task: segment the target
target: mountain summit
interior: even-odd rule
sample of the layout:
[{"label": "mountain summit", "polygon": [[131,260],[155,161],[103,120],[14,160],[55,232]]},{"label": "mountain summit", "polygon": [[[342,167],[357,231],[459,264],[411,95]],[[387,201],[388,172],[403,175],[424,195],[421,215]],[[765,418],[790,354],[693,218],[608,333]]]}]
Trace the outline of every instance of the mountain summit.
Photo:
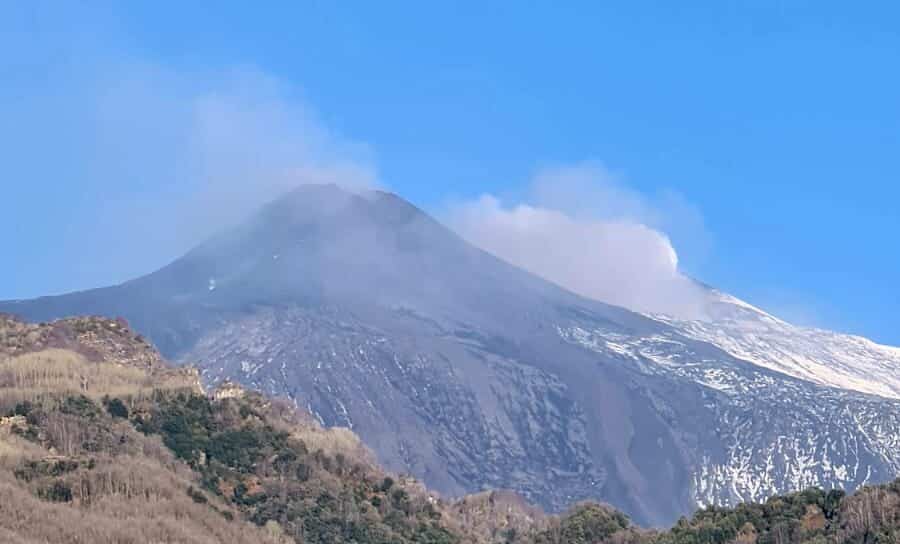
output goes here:
[{"label": "mountain summit", "polygon": [[554,511],[585,498],[603,499],[623,509],[640,522],[661,526],[703,504],[729,504],[813,485],[849,488],[892,477],[900,471],[900,401],[841,388],[742,358],[710,332],[583,299],[475,248],[403,199],[385,192],[352,193],[330,186],[305,186],[268,205],[244,223],[218,235],[161,270],[118,286],[34,300],[0,303],[0,309],[37,321],[84,313],[121,316],[154,341],[168,358],[199,365],[208,384],[231,380],[292,400],[326,425],[352,427],[391,470],[412,473],[444,493],[456,495],[488,488],[510,488]]}]

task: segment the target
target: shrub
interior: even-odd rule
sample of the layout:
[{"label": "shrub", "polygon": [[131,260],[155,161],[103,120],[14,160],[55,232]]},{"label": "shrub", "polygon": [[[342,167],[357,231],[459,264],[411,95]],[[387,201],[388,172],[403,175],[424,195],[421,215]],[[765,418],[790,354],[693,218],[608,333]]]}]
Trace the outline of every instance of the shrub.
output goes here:
[{"label": "shrub", "polygon": [[129,411],[126,405],[118,398],[109,399],[107,396],[104,400],[104,404],[108,414],[115,418],[127,419],[129,415]]},{"label": "shrub", "polygon": [[208,503],[207,497],[200,491],[196,489],[191,485],[187,490],[188,496],[196,503],[200,504],[204,504]]},{"label": "shrub", "polygon": [[56,480],[48,487],[40,489],[38,494],[41,499],[53,502],[71,502],[73,498],[73,494],[70,486],[61,480]]}]

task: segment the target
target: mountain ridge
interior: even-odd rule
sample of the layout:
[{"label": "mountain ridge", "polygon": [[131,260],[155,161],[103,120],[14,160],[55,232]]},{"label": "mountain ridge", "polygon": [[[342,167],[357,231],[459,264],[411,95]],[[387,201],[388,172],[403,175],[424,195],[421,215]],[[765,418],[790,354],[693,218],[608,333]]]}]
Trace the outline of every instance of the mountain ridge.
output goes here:
[{"label": "mountain ridge", "polygon": [[762,367],[819,384],[896,399],[900,397],[900,348],[880,344],[861,336],[841,333],[818,328],[795,326],[743,301],[711,288],[707,293],[709,307],[715,317],[708,320],[688,320],[662,315],[650,315],[655,319],[676,327],[686,336],[716,345],[732,355]]},{"label": "mountain ridge", "polygon": [[559,544],[708,544],[782,542],[858,544],[896,540],[900,526],[900,479],[883,486],[869,486],[849,496],[839,490],[810,489],[732,508],[706,507],[662,532],[632,526],[625,514],[591,501],[573,506],[562,516],[548,516],[507,491],[487,491],[449,502],[408,478],[383,472],[350,430],[321,428],[303,412],[227,381],[209,395],[198,388],[197,373],[168,366],[157,351],[123,321],[96,317],[69,318],[35,326],[0,315],[0,499],[0,539],[23,544],[83,541],[124,544],[151,541],[163,543],[262,542],[273,544],[302,543]]},{"label": "mountain ridge", "polygon": [[[58,297],[0,305],[35,321],[83,313],[123,315],[173,360],[198,364],[209,385],[232,379],[307,407],[323,424],[353,427],[391,470],[411,472],[441,491],[455,496],[488,488],[510,488],[554,511],[583,499],[598,498],[619,506],[643,524],[665,525],[701,504],[735,504],[810,485],[853,487],[898,474],[900,430],[895,401],[812,382],[739,358],[685,325],[584,299],[477,249],[401,198],[388,193],[349,194],[335,187],[304,187],[272,203],[242,225],[218,235],[161,270],[118,286]],[[803,443],[786,443],[784,436],[802,436]],[[850,412],[869,419],[855,422]],[[795,419],[803,428],[790,430]],[[784,403],[787,394],[799,401]]]}]

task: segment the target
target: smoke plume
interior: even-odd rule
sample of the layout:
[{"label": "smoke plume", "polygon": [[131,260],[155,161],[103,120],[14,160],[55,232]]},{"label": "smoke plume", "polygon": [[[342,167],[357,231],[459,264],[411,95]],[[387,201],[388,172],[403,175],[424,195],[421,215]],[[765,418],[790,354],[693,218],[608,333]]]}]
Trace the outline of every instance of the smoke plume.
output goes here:
[{"label": "smoke plume", "polygon": [[678,256],[669,237],[659,229],[666,225],[681,226],[687,232],[693,229],[695,238],[703,238],[702,220],[683,200],[669,194],[656,199],[648,198],[620,183],[615,175],[595,162],[542,170],[533,178],[526,202],[506,205],[495,196],[485,195],[474,201],[454,206],[448,215],[448,222],[467,240],[507,261],[586,297],[644,312],[663,313],[693,319],[705,317],[703,289],[680,271]]}]

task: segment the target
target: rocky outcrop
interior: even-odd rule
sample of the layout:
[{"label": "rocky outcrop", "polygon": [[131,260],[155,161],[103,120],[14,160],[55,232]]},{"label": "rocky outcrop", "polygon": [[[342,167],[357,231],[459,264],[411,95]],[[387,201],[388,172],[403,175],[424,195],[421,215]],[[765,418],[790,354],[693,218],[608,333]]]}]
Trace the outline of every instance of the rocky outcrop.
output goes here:
[{"label": "rocky outcrop", "polygon": [[[187,364],[177,369],[166,363],[159,351],[142,336],[134,331],[124,319],[77,316],[40,323],[29,323],[10,314],[0,314],[0,361],[55,350],[65,350],[82,356],[87,362],[106,363],[122,367],[133,368],[150,374],[154,380],[171,383],[182,383],[198,392],[203,392],[199,370]],[[86,374],[82,379],[81,388],[85,393],[92,387]]]}]

